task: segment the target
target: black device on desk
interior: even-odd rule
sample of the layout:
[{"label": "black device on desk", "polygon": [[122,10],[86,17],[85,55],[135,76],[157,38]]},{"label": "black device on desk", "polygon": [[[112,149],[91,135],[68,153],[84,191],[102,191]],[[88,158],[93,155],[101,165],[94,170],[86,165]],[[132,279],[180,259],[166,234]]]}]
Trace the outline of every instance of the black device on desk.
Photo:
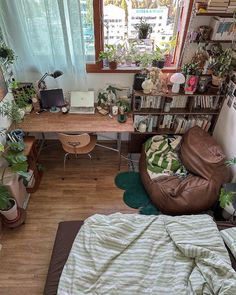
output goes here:
[{"label": "black device on desk", "polygon": [[51,89],[47,90],[41,90],[40,92],[40,96],[41,108],[44,109],[48,109],[56,107],[61,107],[65,105],[66,104],[64,98],[63,92],[62,89]]}]

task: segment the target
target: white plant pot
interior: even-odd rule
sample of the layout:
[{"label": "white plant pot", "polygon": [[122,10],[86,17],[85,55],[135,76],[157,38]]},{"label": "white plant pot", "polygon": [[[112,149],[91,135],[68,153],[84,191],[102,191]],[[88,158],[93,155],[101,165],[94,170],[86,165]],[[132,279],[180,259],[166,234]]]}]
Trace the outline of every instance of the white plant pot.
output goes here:
[{"label": "white plant pot", "polygon": [[17,205],[15,200],[13,199],[11,199],[14,203],[13,207],[6,211],[4,210],[0,210],[0,212],[7,220],[12,221],[16,219],[17,219],[18,215]]},{"label": "white plant pot", "polygon": [[228,219],[230,217],[233,215],[236,216],[236,212],[234,211],[236,211],[233,206],[234,205],[230,204],[228,206],[227,204],[222,213],[224,218]]}]

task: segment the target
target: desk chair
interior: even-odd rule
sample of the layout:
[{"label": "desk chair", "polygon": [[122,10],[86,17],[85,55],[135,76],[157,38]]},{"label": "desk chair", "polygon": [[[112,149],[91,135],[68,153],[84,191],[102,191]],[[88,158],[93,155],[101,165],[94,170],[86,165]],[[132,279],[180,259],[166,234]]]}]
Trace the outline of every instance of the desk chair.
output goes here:
[{"label": "desk chair", "polygon": [[[74,154],[76,158],[80,154],[87,154],[91,160],[91,155],[90,153],[94,148],[96,144],[97,136],[95,135],[90,135],[86,133],[85,133],[78,135],[69,135],[61,133],[57,135],[59,136],[59,140],[62,144],[62,146],[65,152],[66,152],[64,156],[64,174],[65,172],[66,160],[68,155],[70,154]],[[65,177],[61,178],[64,179],[64,178]]]}]

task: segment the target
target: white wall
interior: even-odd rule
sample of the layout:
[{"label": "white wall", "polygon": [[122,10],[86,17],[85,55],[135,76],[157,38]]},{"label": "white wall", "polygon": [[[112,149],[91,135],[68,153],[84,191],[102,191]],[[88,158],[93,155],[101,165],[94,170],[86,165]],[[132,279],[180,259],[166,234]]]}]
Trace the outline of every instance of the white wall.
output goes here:
[{"label": "white wall", "polygon": [[[227,100],[226,100],[223,106],[214,131],[214,136],[217,141],[223,148],[228,158],[231,158],[236,157],[236,111],[233,107],[233,103],[230,109],[227,105]],[[235,164],[232,168],[233,176],[234,176],[233,180],[236,181],[236,166]]]}]

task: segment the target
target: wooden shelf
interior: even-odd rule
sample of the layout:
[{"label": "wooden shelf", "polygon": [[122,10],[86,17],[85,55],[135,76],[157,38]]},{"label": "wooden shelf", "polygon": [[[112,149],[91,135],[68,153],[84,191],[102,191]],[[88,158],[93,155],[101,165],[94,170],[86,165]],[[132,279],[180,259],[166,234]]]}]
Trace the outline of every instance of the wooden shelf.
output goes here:
[{"label": "wooden shelf", "polygon": [[179,96],[186,96],[190,97],[201,96],[216,96],[225,97],[225,94],[220,94],[208,93],[200,94],[202,93],[186,94],[181,92],[179,93],[172,93],[170,90],[168,93],[158,92],[152,92],[148,94],[144,94],[143,91],[134,91],[134,96],[163,96],[168,97],[168,96],[172,97]]},{"label": "wooden shelf", "polygon": [[194,41],[189,43],[192,43],[196,44],[203,43],[232,43],[232,40],[209,40],[205,41]]},{"label": "wooden shelf", "polygon": [[233,17],[233,13],[227,13],[211,12],[206,12],[204,13],[196,13],[196,16],[212,16],[227,17]]},{"label": "wooden shelf", "polygon": [[[146,131],[152,123],[152,132],[138,132],[137,130],[131,134],[131,140],[129,146],[129,152],[140,152],[143,143],[150,137],[156,135],[183,135],[185,131],[189,128],[187,124],[196,125],[202,125],[207,132],[212,133],[220,112],[225,95],[221,95],[212,93],[215,89],[211,89],[211,92],[203,94],[196,93],[191,95],[183,93],[175,93],[169,92],[168,94],[162,93],[157,93],[153,92],[149,94],[145,94],[141,91],[133,91],[132,107],[139,105],[143,105],[144,98],[139,98],[137,97],[150,96],[159,96],[162,98],[155,98],[159,100],[159,108],[143,108],[133,111],[133,115],[135,124],[139,124],[137,115],[143,116],[143,120],[150,116],[151,120],[146,122]],[[174,98],[173,105],[185,107],[181,107],[171,108],[169,112],[164,111],[166,104],[168,101],[168,97]],[[210,100],[217,101],[217,109],[204,108],[205,105],[210,106]],[[206,97],[198,103],[203,107],[201,108],[195,104],[198,95],[199,96]],[[181,96],[185,96],[182,99],[184,103],[178,104],[176,103],[181,102]],[[173,127],[171,128],[160,128],[160,126],[167,127]],[[191,122],[192,117],[195,119],[193,123]],[[209,96],[218,98],[211,98],[207,99]],[[185,120],[181,120],[181,116],[185,118]],[[150,101],[146,100],[149,106]],[[176,132],[175,130],[183,130]]]},{"label": "wooden shelf", "polygon": [[174,134],[179,135],[183,133],[175,133],[175,129],[160,128],[155,131],[149,132],[140,132],[136,131],[132,133],[134,134],[138,134],[149,135],[156,135],[160,134],[161,135],[169,134],[173,135]]}]

